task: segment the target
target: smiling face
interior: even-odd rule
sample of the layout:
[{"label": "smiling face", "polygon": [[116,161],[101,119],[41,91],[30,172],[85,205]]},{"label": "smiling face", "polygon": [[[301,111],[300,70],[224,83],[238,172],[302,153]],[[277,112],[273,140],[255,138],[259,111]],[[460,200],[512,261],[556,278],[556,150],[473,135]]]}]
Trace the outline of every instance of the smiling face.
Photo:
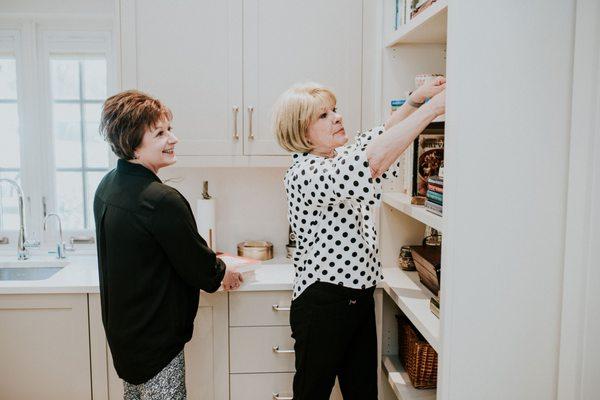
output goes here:
[{"label": "smiling face", "polygon": [[343,124],[343,118],[337,111],[335,104],[323,108],[317,118],[309,126],[306,134],[308,141],[312,144],[313,148],[312,153],[319,155],[331,155],[335,148],[345,145],[348,140]]},{"label": "smiling face", "polygon": [[178,142],[178,140],[171,131],[171,121],[167,119],[162,119],[157,122],[155,126],[150,128],[145,131],[141,144],[135,149],[136,161],[156,173],[161,168],[174,164],[176,161],[175,146]]}]

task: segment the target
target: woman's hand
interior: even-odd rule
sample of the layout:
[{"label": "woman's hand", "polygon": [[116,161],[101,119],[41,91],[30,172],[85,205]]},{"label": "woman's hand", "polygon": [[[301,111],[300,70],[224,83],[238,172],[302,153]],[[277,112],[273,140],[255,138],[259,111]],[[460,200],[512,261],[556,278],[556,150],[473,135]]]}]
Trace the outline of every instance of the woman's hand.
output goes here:
[{"label": "woman's hand", "polygon": [[416,89],[409,97],[411,101],[418,104],[423,103],[428,99],[431,99],[438,94],[444,90],[446,86],[446,77],[439,77],[431,82],[423,85]]},{"label": "woman's hand", "polygon": [[430,107],[433,113],[437,116],[445,114],[445,101],[446,103],[445,94],[445,90],[443,90],[431,98],[429,102],[427,102],[425,106]]},{"label": "woman's hand", "polygon": [[226,267],[225,274],[222,283],[223,289],[227,291],[232,290],[238,289],[243,281],[242,274],[238,272],[236,272],[234,268],[230,267]]}]

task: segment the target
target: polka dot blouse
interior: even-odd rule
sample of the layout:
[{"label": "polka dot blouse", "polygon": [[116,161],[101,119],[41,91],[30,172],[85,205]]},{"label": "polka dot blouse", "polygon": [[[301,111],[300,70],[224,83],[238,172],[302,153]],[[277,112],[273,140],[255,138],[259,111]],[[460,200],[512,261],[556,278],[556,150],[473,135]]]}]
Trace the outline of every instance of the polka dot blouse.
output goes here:
[{"label": "polka dot blouse", "polygon": [[[337,149],[337,156],[326,158],[306,153],[294,153],[294,162],[287,172],[284,179],[288,203],[288,220],[297,238],[297,248],[293,258],[295,273],[293,299],[297,298],[308,286],[317,281],[327,282],[353,288],[365,289],[374,286],[383,278],[381,268],[375,223],[371,210],[380,204],[381,190],[381,178],[372,179],[365,149],[369,141],[383,132],[383,127],[378,127],[358,135],[353,143]],[[396,175],[398,163],[390,169]],[[391,171],[387,171],[381,177],[386,178]]]}]

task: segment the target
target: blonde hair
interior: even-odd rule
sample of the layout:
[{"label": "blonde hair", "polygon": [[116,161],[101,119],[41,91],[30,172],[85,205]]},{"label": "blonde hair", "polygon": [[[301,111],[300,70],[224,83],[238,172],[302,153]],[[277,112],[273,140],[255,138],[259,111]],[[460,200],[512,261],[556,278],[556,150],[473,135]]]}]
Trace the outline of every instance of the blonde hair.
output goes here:
[{"label": "blonde hair", "polygon": [[273,129],[281,147],[290,152],[309,152],[313,149],[306,136],[307,130],[311,123],[315,121],[323,111],[325,109],[330,106],[335,106],[337,100],[332,91],[322,85],[315,83],[303,83],[293,85],[281,95],[274,106],[273,115]]}]

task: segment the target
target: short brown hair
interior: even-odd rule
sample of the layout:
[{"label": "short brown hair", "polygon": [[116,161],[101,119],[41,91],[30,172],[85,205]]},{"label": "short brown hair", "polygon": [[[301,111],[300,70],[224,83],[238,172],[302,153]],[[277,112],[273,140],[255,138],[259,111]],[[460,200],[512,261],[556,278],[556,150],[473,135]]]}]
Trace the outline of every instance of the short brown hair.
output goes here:
[{"label": "short brown hair", "polygon": [[137,90],[129,90],[117,94],[110,97],[104,102],[99,129],[101,134],[110,145],[116,156],[122,159],[130,160],[135,158],[134,151],[140,144],[146,130],[154,128],[158,122],[164,119],[172,121],[172,111],[157,99]]}]

